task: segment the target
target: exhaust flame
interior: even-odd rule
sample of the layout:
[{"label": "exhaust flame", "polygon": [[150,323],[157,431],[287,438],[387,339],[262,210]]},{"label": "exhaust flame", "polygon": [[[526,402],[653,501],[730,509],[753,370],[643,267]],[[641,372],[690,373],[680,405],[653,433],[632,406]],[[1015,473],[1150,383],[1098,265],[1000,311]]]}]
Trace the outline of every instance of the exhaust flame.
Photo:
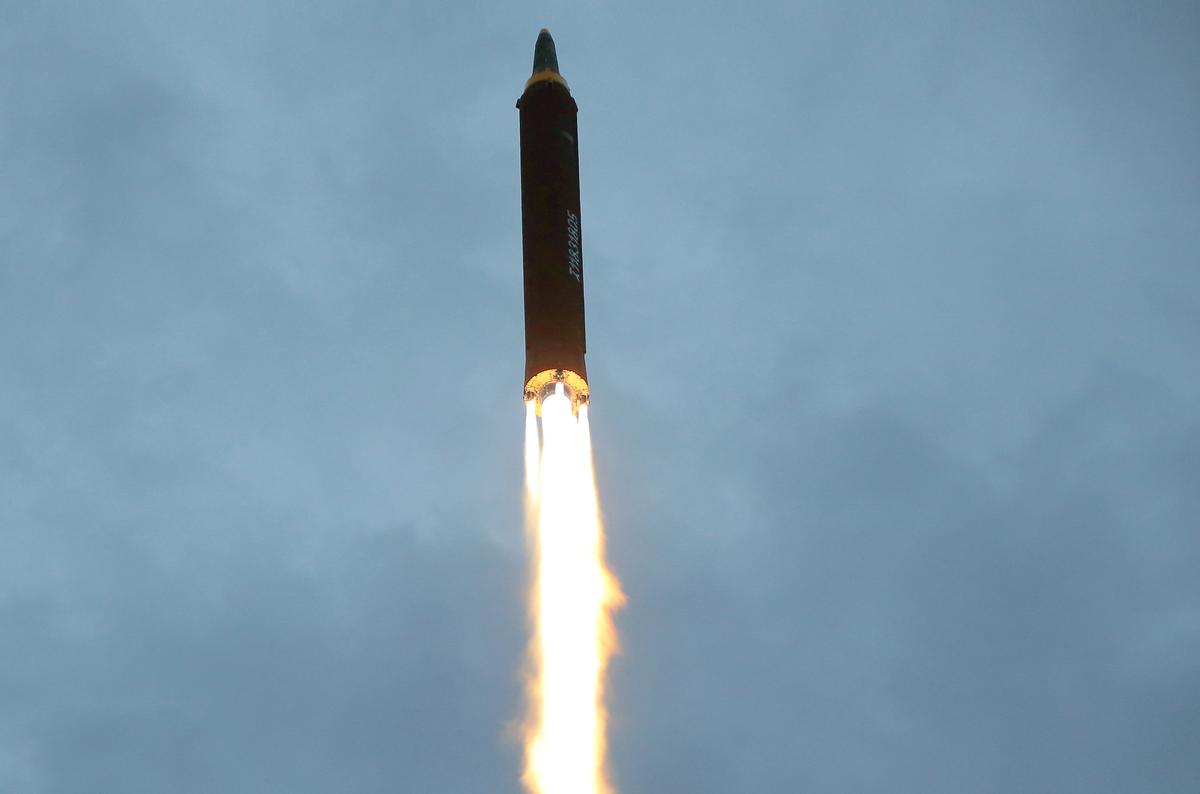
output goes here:
[{"label": "exhaust flame", "polygon": [[523,781],[533,794],[609,794],[604,776],[605,714],[602,697],[602,676],[616,643],[609,613],[623,598],[603,559],[603,536],[593,470],[587,404],[580,405],[577,418],[562,384],[542,401],[540,445],[534,401],[527,402],[525,453],[527,510],[536,555],[533,600],[535,631],[533,650],[535,675],[530,687],[532,721],[526,740],[526,768]]}]

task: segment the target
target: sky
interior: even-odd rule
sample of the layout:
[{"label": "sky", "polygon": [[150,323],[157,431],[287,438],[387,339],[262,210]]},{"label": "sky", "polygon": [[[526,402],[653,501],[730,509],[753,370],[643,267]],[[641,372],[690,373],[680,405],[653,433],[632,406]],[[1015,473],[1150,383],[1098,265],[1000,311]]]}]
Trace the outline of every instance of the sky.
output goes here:
[{"label": "sky", "polygon": [[518,793],[529,562],[521,510],[522,310],[517,100],[539,28],[549,26],[578,104],[592,424],[611,566],[628,596],[609,682],[611,778],[621,794],[1054,792],[1190,794],[1200,790],[1200,277],[1200,10],[1194,2],[782,3],[113,2],[0,2],[0,791],[21,794]]}]

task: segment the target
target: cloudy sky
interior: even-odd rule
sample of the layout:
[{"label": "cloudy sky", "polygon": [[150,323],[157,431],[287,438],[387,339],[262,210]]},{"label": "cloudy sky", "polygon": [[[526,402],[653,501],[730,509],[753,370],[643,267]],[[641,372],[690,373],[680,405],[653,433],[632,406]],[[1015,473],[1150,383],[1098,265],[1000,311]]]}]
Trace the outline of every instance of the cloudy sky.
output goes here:
[{"label": "cloudy sky", "polygon": [[1200,458],[1200,14],[1195,2],[778,3],[117,2],[0,2],[0,791],[18,794],[519,793],[520,754],[511,729],[520,711],[528,567],[520,505],[522,334],[517,111],[538,28],[550,26],[579,105],[593,428],[612,565],[629,597],[611,677],[612,776],[622,794],[1067,792],[1189,794],[1200,791]]}]

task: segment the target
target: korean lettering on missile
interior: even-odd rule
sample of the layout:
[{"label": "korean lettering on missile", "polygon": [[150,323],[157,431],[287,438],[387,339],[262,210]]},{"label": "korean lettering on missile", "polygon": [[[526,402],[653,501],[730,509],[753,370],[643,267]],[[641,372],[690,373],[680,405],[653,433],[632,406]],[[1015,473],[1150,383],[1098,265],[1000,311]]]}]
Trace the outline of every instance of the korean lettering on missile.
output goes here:
[{"label": "korean lettering on missile", "polygon": [[580,223],[578,216],[568,208],[567,212],[568,228],[568,270],[581,284],[582,278],[581,245]]}]

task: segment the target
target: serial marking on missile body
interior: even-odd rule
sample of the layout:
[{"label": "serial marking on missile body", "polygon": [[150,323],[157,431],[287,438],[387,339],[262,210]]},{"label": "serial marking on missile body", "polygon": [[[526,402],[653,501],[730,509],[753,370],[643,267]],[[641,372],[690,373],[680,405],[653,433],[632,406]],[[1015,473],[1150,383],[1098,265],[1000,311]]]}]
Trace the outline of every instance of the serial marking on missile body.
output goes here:
[{"label": "serial marking on missile body", "polygon": [[560,73],[555,45],[548,31],[542,29],[535,46],[533,71],[517,104],[520,118],[520,133],[526,358],[524,395],[540,410],[542,400],[559,382],[565,386],[575,410],[590,398],[585,362],[586,347],[584,313],[582,231],[580,205],[577,117],[578,109],[567,84]]}]

